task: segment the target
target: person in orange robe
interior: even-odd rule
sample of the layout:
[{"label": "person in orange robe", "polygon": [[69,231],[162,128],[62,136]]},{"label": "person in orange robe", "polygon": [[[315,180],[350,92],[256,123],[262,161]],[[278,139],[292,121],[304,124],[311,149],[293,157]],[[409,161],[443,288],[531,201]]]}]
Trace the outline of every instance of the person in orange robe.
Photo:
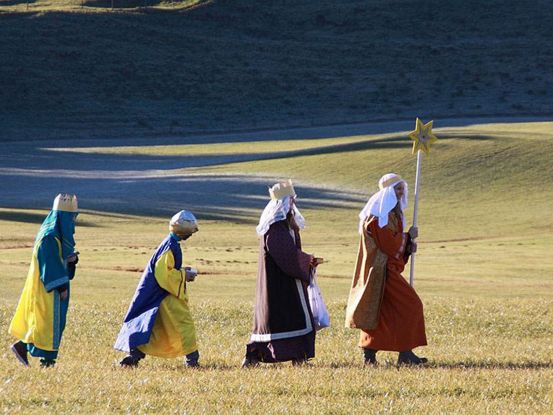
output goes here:
[{"label": "person in orange robe", "polygon": [[361,243],[346,315],[346,326],[362,329],[359,344],[364,350],[365,364],[377,365],[376,354],[378,350],[399,352],[398,364],[420,365],[428,361],[414,354],[412,348],[427,345],[422,302],[415,291],[401,275],[410,254],[416,251],[416,244],[414,240],[418,235],[417,227],[411,227],[408,232],[403,232],[405,225],[403,210],[407,204],[407,185],[399,175],[391,173],[382,177],[379,182],[380,191],[373,195],[360,214],[360,223]]}]

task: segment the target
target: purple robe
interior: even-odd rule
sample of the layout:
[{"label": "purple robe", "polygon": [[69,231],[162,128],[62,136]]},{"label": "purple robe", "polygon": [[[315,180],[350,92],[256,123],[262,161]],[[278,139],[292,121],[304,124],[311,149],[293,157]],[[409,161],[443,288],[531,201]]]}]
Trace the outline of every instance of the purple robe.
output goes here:
[{"label": "purple robe", "polygon": [[291,231],[286,220],[282,220],[273,224],[260,240],[260,250],[252,335],[247,348],[247,355],[263,362],[273,362],[293,360],[302,360],[313,358],[315,353],[315,332],[307,292],[311,269],[311,255],[302,251],[299,233]]}]

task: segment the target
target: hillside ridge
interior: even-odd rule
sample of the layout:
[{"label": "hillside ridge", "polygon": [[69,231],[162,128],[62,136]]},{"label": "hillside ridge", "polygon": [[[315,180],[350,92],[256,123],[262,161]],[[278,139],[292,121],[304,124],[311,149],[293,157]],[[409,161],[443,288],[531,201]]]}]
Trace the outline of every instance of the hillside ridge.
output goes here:
[{"label": "hillside ridge", "polygon": [[8,1],[0,1],[0,50],[4,63],[0,69],[0,141],[42,138],[146,137],[328,125],[414,118],[475,117],[486,115],[513,116],[552,116],[553,106],[549,98],[553,89],[553,76],[547,68],[553,67],[553,5],[546,1],[443,2],[415,0],[363,2],[293,1],[268,2],[262,7],[245,0],[228,1],[214,0],[184,9],[163,3],[156,7],[112,11],[89,7],[66,10],[61,6],[37,12],[13,11]]}]

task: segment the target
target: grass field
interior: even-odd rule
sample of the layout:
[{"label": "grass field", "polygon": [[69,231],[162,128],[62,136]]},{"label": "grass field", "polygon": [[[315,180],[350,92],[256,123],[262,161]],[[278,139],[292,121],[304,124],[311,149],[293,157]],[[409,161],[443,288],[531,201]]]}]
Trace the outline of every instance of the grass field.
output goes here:
[{"label": "grass field", "polygon": [[[424,162],[419,222],[420,238],[415,285],[424,303],[429,346],[416,351],[431,361],[423,369],[395,368],[395,353],[379,353],[380,367],[363,369],[355,331],[343,327],[344,312],[357,246],[357,214],[363,202],[358,200],[342,205],[317,205],[317,200],[302,200],[302,190],[315,186],[366,194],[375,190],[379,175],[391,170],[404,175],[412,186],[415,165],[404,133],[282,142],[254,141],[229,144],[124,147],[112,148],[99,142],[94,146],[57,149],[58,153],[99,157],[103,154],[166,157],[195,155],[207,163],[186,168],[173,168],[163,173],[185,177],[196,174],[291,177],[297,182],[298,205],[309,223],[302,236],[305,249],[329,260],[319,270],[319,282],[331,313],[332,327],[318,333],[316,358],[306,368],[280,364],[243,371],[239,366],[249,336],[257,257],[257,241],[250,213],[237,211],[235,220],[203,218],[201,208],[194,211],[200,219],[200,231],[184,248],[184,262],[198,268],[201,274],[190,288],[191,305],[198,332],[203,369],[185,370],[180,360],[146,359],[137,370],[121,370],[116,362],[123,356],[111,348],[143,266],[166,232],[168,216],[127,215],[109,210],[82,210],[76,236],[81,257],[58,365],[53,370],[41,370],[36,363],[25,371],[10,354],[7,329],[24,282],[34,237],[46,210],[0,207],[0,412],[9,413],[346,413],[490,413],[541,414],[553,412],[553,262],[551,255],[553,178],[550,159],[553,154],[553,123],[479,125],[434,130],[440,139]],[[239,156],[235,161],[216,163],[217,157],[229,153]],[[257,214],[266,201],[259,195]],[[212,203],[223,203],[224,193]],[[52,180],[64,181],[53,173]]]}]

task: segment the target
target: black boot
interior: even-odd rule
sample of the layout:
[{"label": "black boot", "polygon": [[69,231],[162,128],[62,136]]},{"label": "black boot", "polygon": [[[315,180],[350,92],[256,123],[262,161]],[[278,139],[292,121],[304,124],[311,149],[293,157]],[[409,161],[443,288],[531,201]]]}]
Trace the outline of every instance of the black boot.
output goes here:
[{"label": "black boot", "polygon": [[119,362],[122,367],[137,367],[140,360],[144,358],[145,354],[139,350],[138,349],[135,349],[131,350],[130,354],[124,358]]},{"label": "black boot", "polygon": [[28,367],[29,365],[27,348],[25,343],[21,341],[19,341],[13,344],[12,344],[10,348],[15,355],[19,362]]},{"label": "black boot", "polygon": [[428,359],[419,357],[412,352],[412,350],[408,350],[408,351],[399,352],[398,356],[398,360],[397,362],[398,366],[405,365],[422,365],[426,363]]},{"label": "black boot", "polygon": [[295,366],[307,366],[308,364],[308,360],[305,358],[297,358],[292,360],[292,365]]},{"label": "black boot", "polygon": [[378,363],[376,359],[376,356],[377,350],[368,348],[363,348],[364,356],[364,364],[367,366],[376,366]]},{"label": "black boot", "polygon": [[243,360],[241,364],[241,368],[250,368],[259,366],[260,362],[259,358],[254,354],[250,354],[246,353],[246,355]]},{"label": "black boot", "polygon": [[198,351],[194,351],[194,352],[187,354],[185,358],[185,366],[188,367],[192,368],[196,368],[200,367],[199,360],[199,356],[200,356]]},{"label": "black boot", "polygon": [[53,359],[48,359],[42,358],[40,361],[40,367],[45,368],[53,367],[55,365],[56,361]]}]

